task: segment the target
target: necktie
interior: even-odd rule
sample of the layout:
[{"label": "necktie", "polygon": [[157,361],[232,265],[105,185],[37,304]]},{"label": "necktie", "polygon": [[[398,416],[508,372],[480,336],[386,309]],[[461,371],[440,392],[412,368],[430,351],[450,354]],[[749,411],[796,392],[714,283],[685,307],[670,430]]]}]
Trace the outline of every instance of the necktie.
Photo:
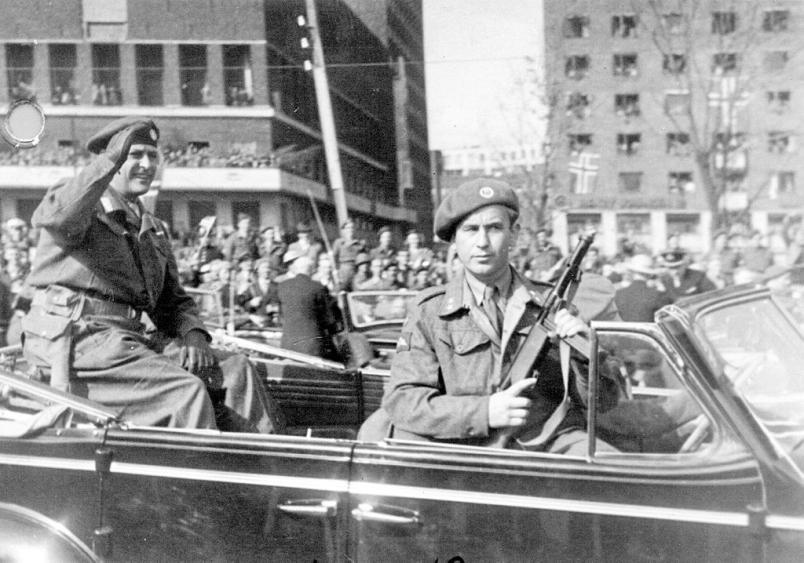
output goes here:
[{"label": "necktie", "polygon": [[503,318],[502,312],[497,305],[497,290],[496,286],[486,286],[484,290],[483,301],[483,308],[485,313],[489,319],[497,335],[501,335],[501,330]]}]

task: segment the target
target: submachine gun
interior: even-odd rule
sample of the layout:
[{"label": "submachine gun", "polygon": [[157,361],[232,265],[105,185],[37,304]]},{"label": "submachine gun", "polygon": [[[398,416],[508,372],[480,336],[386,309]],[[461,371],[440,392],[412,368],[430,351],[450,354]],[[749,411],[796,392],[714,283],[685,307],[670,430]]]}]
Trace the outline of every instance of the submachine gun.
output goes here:
[{"label": "submachine gun", "polygon": [[[581,236],[571,255],[560,272],[557,280],[545,296],[543,303],[539,303],[540,309],[534,324],[516,354],[507,373],[503,377],[500,388],[504,390],[511,382],[527,377],[538,377],[540,369],[548,352],[554,343],[551,337],[555,332],[554,316],[557,311],[569,306],[582,276],[581,266],[586,254],[593,243],[596,232],[590,231]],[[505,448],[511,439],[515,438],[519,428],[502,428],[493,433],[485,445],[489,447]],[[590,355],[590,347],[588,339],[581,334],[562,339],[573,349],[587,359]]]}]

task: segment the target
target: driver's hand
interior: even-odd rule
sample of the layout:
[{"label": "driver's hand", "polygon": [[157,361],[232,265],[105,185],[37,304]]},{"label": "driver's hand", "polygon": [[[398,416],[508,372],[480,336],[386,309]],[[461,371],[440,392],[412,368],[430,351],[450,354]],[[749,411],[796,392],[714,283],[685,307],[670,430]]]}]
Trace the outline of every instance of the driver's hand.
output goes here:
[{"label": "driver's hand", "polygon": [[215,359],[211,348],[208,343],[206,334],[199,330],[195,329],[190,331],[185,335],[183,344],[180,351],[180,363],[182,367],[193,374],[198,375],[204,370],[215,366]]}]

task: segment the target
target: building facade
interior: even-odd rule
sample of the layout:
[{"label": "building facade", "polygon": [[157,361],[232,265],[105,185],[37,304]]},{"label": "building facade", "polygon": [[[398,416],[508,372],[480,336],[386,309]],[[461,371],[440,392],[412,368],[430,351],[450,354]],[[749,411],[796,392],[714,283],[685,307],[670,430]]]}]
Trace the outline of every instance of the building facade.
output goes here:
[{"label": "building facade", "polygon": [[[205,3],[192,0],[34,0],[22,4],[6,0],[0,2],[5,16],[0,23],[0,102],[5,106],[34,92],[48,119],[40,147],[29,152],[0,152],[0,215],[28,219],[47,188],[57,178],[71,175],[82,160],[81,147],[91,133],[110,120],[125,115],[153,116],[161,130],[165,158],[156,210],[177,231],[193,230],[202,216],[217,215],[220,224],[233,224],[238,212],[250,213],[259,225],[274,225],[291,233],[298,221],[313,219],[309,197],[316,199],[330,236],[337,234],[333,196],[329,189],[313,80],[304,63],[310,55],[300,42],[311,37],[296,21],[305,11],[304,0],[217,0]],[[399,183],[401,165],[429,169],[429,154],[410,150],[421,131],[407,122],[427,113],[422,98],[399,98],[400,48],[394,34],[402,34],[415,55],[422,38],[420,1],[402,2],[414,17],[400,23],[393,18],[394,2],[363,3],[356,7],[346,0],[318,0],[317,6],[320,31],[327,64],[348,208],[361,233],[368,234],[386,223],[401,231],[432,215],[429,197],[412,206],[408,198],[417,191]],[[414,86],[424,91],[423,80]],[[405,148],[407,161],[398,155]]]},{"label": "building facade", "polygon": [[565,249],[583,226],[596,226],[602,252],[614,255],[625,238],[655,251],[663,249],[669,235],[678,234],[685,248],[705,252],[722,216],[740,217],[749,226],[769,233],[804,208],[804,164],[798,144],[804,133],[804,123],[799,118],[804,108],[804,5],[796,0],[725,0],[632,2],[623,0],[545,0],[546,85],[555,106],[548,136],[554,148],[547,163],[554,180],[551,187],[556,239]]}]

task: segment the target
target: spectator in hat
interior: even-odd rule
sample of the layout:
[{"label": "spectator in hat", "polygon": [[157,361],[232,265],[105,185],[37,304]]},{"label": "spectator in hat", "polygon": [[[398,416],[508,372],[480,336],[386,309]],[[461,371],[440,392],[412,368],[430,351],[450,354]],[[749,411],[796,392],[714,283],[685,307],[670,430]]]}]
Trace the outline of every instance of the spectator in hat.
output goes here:
[{"label": "spectator in hat", "polygon": [[370,252],[369,255],[371,259],[380,258],[383,262],[384,265],[391,261],[394,257],[396,253],[396,249],[393,245],[393,233],[390,227],[384,226],[380,228],[378,235],[378,246],[374,247]]},{"label": "spectator in hat", "polygon": [[390,289],[391,285],[389,281],[384,278],[383,273],[384,268],[383,259],[379,257],[376,257],[371,259],[369,267],[369,276],[365,281],[361,282],[354,281],[354,291],[365,291]]},{"label": "spectator in hat", "polygon": [[323,252],[323,247],[321,243],[315,240],[312,234],[312,230],[309,224],[305,222],[299,222],[296,226],[296,234],[297,240],[293,242],[288,246],[288,250],[293,250],[294,252],[306,255],[310,260],[312,264],[318,264],[319,255]]},{"label": "spectator in hat", "polygon": [[434,255],[432,250],[421,246],[421,236],[419,232],[414,229],[408,231],[406,239],[406,250],[407,250],[409,266],[413,272],[414,276],[416,271],[422,267],[429,268],[432,264]]},{"label": "spectator in hat", "polygon": [[359,253],[366,253],[365,242],[358,240],[354,237],[355,225],[351,219],[347,219],[341,225],[341,236],[334,241],[332,249],[338,275],[337,280],[339,285],[338,290],[347,291],[352,291],[352,283],[356,270],[356,259]]},{"label": "spectator in hat", "polygon": [[278,239],[276,229],[272,224],[262,229],[261,233],[260,258],[266,260],[269,266],[274,272],[279,273],[283,271],[283,256],[287,249],[285,243]]},{"label": "spectator in hat", "polygon": [[672,303],[671,297],[664,291],[660,291],[650,284],[658,274],[651,257],[645,254],[638,254],[631,257],[626,266],[627,272],[626,276],[629,281],[627,286],[617,289],[615,295],[615,301],[620,315],[623,321],[653,322],[655,313],[662,307]]},{"label": "spectator in hat", "polygon": [[[270,431],[276,429],[273,404],[259,383],[252,365],[241,355],[217,356],[209,344],[211,337],[199,317],[197,306],[180,285],[175,259],[165,226],[144,208],[139,198],[149,191],[157,170],[159,130],[150,118],[132,117],[112,121],[87,141],[87,149],[98,156],[73,177],[50,188],[33,214],[32,224],[41,229],[36,255],[27,283],[32,289],[31,308],[22,320],[26,362],[54,387],[83,396],[120,413],[123,418],[138,425],[207,428],[216,428],[216,411],[209,393],[216,397],[216,405],[238,415],[225,420],[237,421],[239,429]],[[174,346],[175,354],[169,356],[162,340],[147,332],[143,316]],[[224,389],[248,389],[248,394],[226,393],[225,405],[220,400]]]},{"label": "spectator in hat", "polygon": [[308,256],[289,249],[285,256],[285,263],[288,268],[287,278],[277,285],[277,292],[283,329],[280,346],[285,349],[334,360],[340,359],[333,341],[333,336],[342,330],[342,322],[338,306],[328,289],[321,284],[311,279],[313,265]]},{"label": "spectator in hat", "polygon": [[252,227],[252,219],[250,215],[240,212],[237,216],[237,229],[229,235],[224,242],[222,252],[225,260],[236,263],[245,257],[255,260],[259,257],[259,247],[256,236]]},{"label": "spectator in hat", "polygon": [[660,256],[660,262],[665,272],[659,276],[660,285],[668,294],[673,302],[687,296],[703,293],[718,288],[715,284],[703,271],[690,267],[690,259],[686,251],[680,247],[663,251]]}]

